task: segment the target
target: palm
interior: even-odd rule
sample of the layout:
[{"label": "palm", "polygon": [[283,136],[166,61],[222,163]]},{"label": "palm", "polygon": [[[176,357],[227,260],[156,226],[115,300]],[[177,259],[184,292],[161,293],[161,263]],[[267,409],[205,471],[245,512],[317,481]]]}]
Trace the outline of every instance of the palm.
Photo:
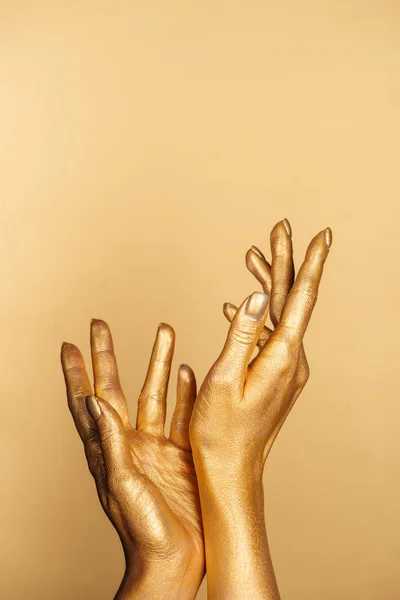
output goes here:
[{"label": "palm", "polygon": [[[139,397],[136,428],[130,423],[127,404],[120,382],[111,333],[105,321],[93,320],[91,326],[91,345],[96,403],[100,400],[103,413],[108,413],[96,424],[96,415],[81,409],[83,404],[93,393],[82,355],[76,346],[65,344],[62,351],[63,368],[66,379],[69,404],[76,425],[84,443],[90,469],[95,479],[102,506],[119,534],[127,557],[139,555],[144,560],[162,559],[162,563],[172,556],[177,559],[182,573],[190,573],[195,585],[200,584],[205,568],[200,506],[197,485],[189,439],[189,423],[196,396],[196,383],[193,371],[186,365],[181,365],[178,371],[176,404],[172,418],[169,439],[164,433],[168,384],[174,348],[174,331],[169,325],[161,324],[158,329],[145,382]],[[99,434],[102,422],[104,428],[114,427]]]},{"label": "palm", "polygon": [[[199,557],[203,555],[203,542],[200,507],[197,483],[191,452],[181,448],[167,438],[150,434],[144,431],[139,431],[130,426],[126,430],[135,469],[145,477],[146,489],[154,501],[151,518],[160,519],[164,522],[167,516],[173,527],[174,534],[183,545],[189,545]],[[159,503],[159,494],[164,498],[165,503]],[[170,514],[164,514],[166,509]]]}]

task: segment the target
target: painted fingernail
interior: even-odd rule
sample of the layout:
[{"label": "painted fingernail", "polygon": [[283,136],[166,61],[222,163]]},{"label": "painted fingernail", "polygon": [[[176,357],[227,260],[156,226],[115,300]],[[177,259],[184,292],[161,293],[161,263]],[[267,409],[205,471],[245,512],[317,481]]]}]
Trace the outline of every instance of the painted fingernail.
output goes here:
[{"label": "painted fingernail", "polygon": [[255,254],[261,258],[261,259],[266,260],[264,255],[263,254],[256,246],[252,245],[251,248]]},{"label": "painted fingernail", "polygon": [[100,418],[101,414],[101,409],[96,397],[92,395],[88,395],[90,396],[86,396],[86,406],[88,411],[92,418],[96,421]]},{"label": "painted fingernail", "polygon": [[256,319],[261,319],[265,312],[268,304],[269,296],[261,292],[254,292],[248,299],[245,306],[245,313],[250,316]]},{"label": "painted fingernail", "polygon": [[329,249],[332,243],[332,232],[330,228],[329,227],[324,230],[324,235],[325,243]]},{"label": "painted fingernail", "polygon": [[223,305],[223,310],[237,310],[237,307],[232,304],[228,302],[225,302]]},{"label": "painted fingernail", "polygon": [[286,230],[289,237],[292,237],[292,231],[291,226],[287,218],[284,218],[282,222]]}]

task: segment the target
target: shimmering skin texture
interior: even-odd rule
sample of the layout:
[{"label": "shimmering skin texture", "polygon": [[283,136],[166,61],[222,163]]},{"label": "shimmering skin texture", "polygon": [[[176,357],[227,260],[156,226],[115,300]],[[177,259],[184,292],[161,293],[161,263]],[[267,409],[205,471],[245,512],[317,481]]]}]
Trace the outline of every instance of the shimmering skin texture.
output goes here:
[{"label": "shimmering skin texture", "polygon": [[[272,263],[268,264],[263,255],[257,248],[249,250],[246,256],[247,266],[262,284],[264,292],[270,296],[269,308],[273,329],[265,328],[267,311],[258,291],[246,299],[237,310],[233,304],[224,304],[224,315],[232,321],[223,350],[204,380],[194,406],[189,430],[201,501],[207,566],[208,596],[211,600],[275,600],[280,597],[269,550],[265,524],[262,477],[264,465],[274,440],[310,374],[303,347],[303,338],[316,302],[324,265],[332,240],[331,230],[327,229],[316,235],[308,247],[305,259],[295,279],[294,274],[290,223],[281,221],[273,229],[271,235]],[[257,344],[259,349],[258,355],[251,359]]]},{"label": "shimmering skin texture", "polygon": [[90,339],[94,379],[94,390],[89,379],[81,352],[73,344],[63,343],[61,358],[66,385],[68,402],[76,427],[83,442],[89,468],[94,478],[102,507],[119,534],[123,547],[126,560],[125,576],[115,597],[119,600],[134,599],[149,600],[184,599],[194,599],[205,572],[204,547],[198,490],[188,432],[189,421],[196,395],[195,377],[189,366],[183,364],[178,371],[177,401],[172,420],[169,439],[164,434],[167,390],[174,348],[174,331],[169,325],[161,324],[158,329],[146,379],[139,398],[136,428],[130,423],[126,401],[120,382],[110,329],[103,320],[93,320],[91,324]]}]

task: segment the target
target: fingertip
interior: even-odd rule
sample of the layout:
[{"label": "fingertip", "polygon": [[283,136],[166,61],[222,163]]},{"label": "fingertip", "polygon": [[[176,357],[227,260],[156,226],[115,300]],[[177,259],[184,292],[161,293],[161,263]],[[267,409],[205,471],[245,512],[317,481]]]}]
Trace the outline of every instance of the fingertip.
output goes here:
[{"label": "fingertip", "polygon": [[187,389],[196,389],[196,380],[194,372],[191,367],[187,364],[181,364],[178,371],[178,388],[179,384],[183,384]]},{"label": "fingertip", "polygon": [[272,244],[277,241],[277,238],[284,236],[285,239],[292,238],[292,231],[291,226],[288,219],[284,218],[284,219],[276,223],[271,232],[270,236],[270,240]]},{"label": "fingertip", "polygon": [[271,285],[271,267],[269,263],[265,260],[261,258],[250,248],[247,252],[245,258],[246,266],[247,268],[261,284],[265,292],[269,292]]},{"label": "fingertip", "polygon": [[71,343],[67,342],[63,342],[61,348],[60,354],[62,361],[70,366],[76,364],[81,363],[82,359],[82,355],[78,347]]},{"label": "fingertip", "polygon": [[101,319],[96,319],[92,318],[90,325],[90,332],[92,343],[94,342],[96,344],[104,341],[108,344],[112,344],[112,337],[110,328],[107,322]]},{"label": "fingertip", "polygon": [[96,318],[92,318],[90,324],[91,322],[91,326],[95,326],[104,325],[106,324],[104,320]]},{"label": "fingertip", "polygon": [[265,255],[260,256],[261,252],[260,251],[256,252],[255,250],[256,246],[252,246],[251,248],[247,250],[245,257],[245,261],[247,268],[253,272],[253,270],[258,268],[260,264],[267,262],[264,256]]},{"label": "fingertip", "polygon": [[61,347],[61,349],[62,351],[66,351],[70,349],[77,349],[77,348],[74,344],[64,341],[63,341]]},{"label": "fingertip", "polygon": [[184,363],[182,363],[179,368],[179,376],[185,379],[190,380],[194,378],[194,373],[192,369],[188,364]]},{"label": "fingertip", "polygon": [[270,240],[274,240],[280,233],[282,233],[286,234],[286,230],[283,224],[283,221],[280,221],[276,223],[272,229],[270,235]]},{"label": "fingertip", "polygon": [[[325,260],[329,253],[329,246],[327,242],[332,242],[331,241],[330,234],[326,233],[328,228],[317,233],[311,241],[309,245],[305,256],[309,259],[313,258]],[[327,241],[326,236],[328,237],[328,241]]]},{"label": "fingertip", "polygon": [[162,322],[161,322],[158,327],[157,334],[161,336],[166,339],[174,340],[175,338],[175,332],[173,328],[173,327],[166,323]]},{"label": "fingertip", "polygon": [[172,359],[173,352],[175,343],[175,331],[169,324],[165,323],[160,323],[157,332],[156,337],[155,346],[157,353],[158,359],[164,360],[167,358]]},{"label": "fingertip", "polygon": [[227,302],[226,301],[223,305],[223,309],[226,310],[237,310],[237,307],[231,303]]},{"label": "fingertip", "polygon": [[237,310],[236,306],[228,302],[227,302],[223,304],[223,313],[225,317],[226,317],[228,321],[232,321],[235,315]]},{"label": "fingertip", "polygon": [[72,351],[77,347],[70,343],[69,342],[63,341],[61,345],[61,355],[63,356]]}]

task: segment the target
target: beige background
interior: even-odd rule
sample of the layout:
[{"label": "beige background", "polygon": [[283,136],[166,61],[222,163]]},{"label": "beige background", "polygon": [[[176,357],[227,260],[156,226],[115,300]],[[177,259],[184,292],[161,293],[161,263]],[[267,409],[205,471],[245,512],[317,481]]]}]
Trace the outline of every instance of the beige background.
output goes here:
[{"label": "beige background", "polygon": [[113,329],[123,382],[133,415],[156,328],[161,319],[174,325],[177,333],[174,379],[179,362],[190,362],[201,379],[221,348],[227,326],[221,311],[223,301],[239,302],[256,287],[244,267],[244,252],[253,243],[268,253],[269,230],[285,216],[292,222],[297,265],[311,236],[328,225],[334,230],[334,243],[306,344],[312,376],[275,445],[266,469],[266,506],[271,547],[283,600],[394,600],[400,597],[399,356],[399,271],[400,5],[394,0],[274,2],[92,1],[49,1],[2,2],[0,10],[1,295],[1,558],[0,597],[9,600],[111,599],[120,579],[124,563],[118,540],[100,508],[79,440],[66,407],[58,350],[63,339],[79,344],[88,358],[89,318],[105,318]]}]

